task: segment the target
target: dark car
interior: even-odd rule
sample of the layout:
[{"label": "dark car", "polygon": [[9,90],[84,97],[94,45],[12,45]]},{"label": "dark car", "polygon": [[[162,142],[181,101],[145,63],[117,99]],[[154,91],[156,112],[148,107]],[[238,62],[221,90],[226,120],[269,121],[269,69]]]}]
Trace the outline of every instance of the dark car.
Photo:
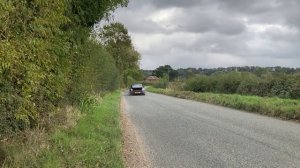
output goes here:
[{"label": "dark car", "polygon": [[130,86],[129,90],[129,94],[132,95],[145,95],[145,89],[142,84],[134,84]]}]

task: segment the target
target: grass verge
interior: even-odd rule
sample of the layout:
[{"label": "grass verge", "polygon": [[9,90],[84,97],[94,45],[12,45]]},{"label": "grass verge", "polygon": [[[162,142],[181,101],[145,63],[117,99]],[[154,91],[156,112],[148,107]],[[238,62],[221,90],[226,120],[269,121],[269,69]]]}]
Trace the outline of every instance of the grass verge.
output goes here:
[{"label": "grass verge", "polygon": [[[19,137],[14,142],[5,142],[5,148],[8,156],[3,167],[75,167],[104,167],[119,168],[123,167],[122,154],[122,134],[119,121],[119,114],[120,92],[118,91],[107,95],[102,98],[96,97],[84,102],[84,108],[89,108],[89,110],[83,114],[81,114],[76,123],[67,128],[63,125],[57,128],[51,133],[45,130],[38,130],[27,132],[25,140]],[[31,136],[27,135],[30,133],[32,134]]]},{"label": "grass verge", "polygon": [[300,101],[291,99],[283,99],[275,97],[268,97],[248,96],[233,94],[227,94],[205,93],[198,93],[187,91],[178,91],[167,89],[160,89],[152,87],[147,87],[147,91],[155,93],[164,94],[170,96],[198,101],[224,106],[236,109],[243,110],[250,112],[253,112],[274,117],[278,117],[283,119],[294,120],[300,121]]}]

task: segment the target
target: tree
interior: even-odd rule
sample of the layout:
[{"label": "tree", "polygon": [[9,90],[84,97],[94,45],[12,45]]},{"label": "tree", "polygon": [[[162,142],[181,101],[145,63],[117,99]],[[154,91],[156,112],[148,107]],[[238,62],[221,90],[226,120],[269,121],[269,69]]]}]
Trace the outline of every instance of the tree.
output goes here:
[{"label": "tree", "polygon": [[178,71],[174,70],[170,65],[164,65],[166,66],[161,66],[154,70],[152,74],[156,76],[161,78],[165,76],[166,74],[167,76],[168,77],[170,81],[174,81],[178,76],[179,75]]},{"label": "tree", "polygon": [[86,27],[90,27],[94,25],[95,23],[104,18],[109,16],[111,11],[114,11],[117,7],[122,6],[122,7],[127,6],[129,0],[70,0],[70,4],[68,12],[69,17],[78,25],[80,25]]},{"label": "tree", "polygon": [[[119,70],[120,76],[124,79],[122,79],[125,84],[126,84],[126,80],[127,78],[126,74],[130,69],[131,73],[133,71],[140,72],[139,65],[140,55],[135,49],[132,43],[130,36],[128,35],[128,31],[122,23],[115,22],[108,25],[105,25],[101,31],[97,34],[96,35],[104,46],[107,51],[114,57],[116,64],[116,65]],[[131,77],[135,78],[134,76]]]}]

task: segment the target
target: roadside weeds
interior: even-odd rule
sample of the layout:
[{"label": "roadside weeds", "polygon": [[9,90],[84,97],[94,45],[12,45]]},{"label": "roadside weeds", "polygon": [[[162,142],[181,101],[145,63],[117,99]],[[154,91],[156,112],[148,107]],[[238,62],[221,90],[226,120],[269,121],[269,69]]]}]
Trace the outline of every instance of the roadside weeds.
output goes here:
[{"label": "roadside weeds", "polygon": [[43,129],[28,130],[17,137],[13,137],[12,141],[4,141],[8,157],[3,166],[4,167],[66,167],[82,168],[87,167],[102,167],[121,168],[123,167],[122,154],[122,134],[120,126],[120,111],[119,106],[121,96],[120,91],[116,91],[94,101],[85,105],[90,109],[88,112],[69,114],[67,115],[70,121],[64,120],[62,125],[54,128],[51,131]]}]

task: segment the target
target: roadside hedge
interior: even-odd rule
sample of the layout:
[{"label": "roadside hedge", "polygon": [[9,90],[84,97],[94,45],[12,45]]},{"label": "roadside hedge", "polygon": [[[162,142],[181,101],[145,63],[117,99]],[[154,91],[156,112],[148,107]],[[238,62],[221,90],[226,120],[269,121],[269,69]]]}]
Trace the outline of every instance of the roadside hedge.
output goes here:
[{"label": "roadside hedge", "polygon": [[85,95],[90,93],[116,89],[118,86],[118,72],[112,57],[98,44],[94,40],[90,38],[90,32],[91,26],[101,19],[108,15],[110,11],[121,5],[123,6],[127,4],[127,0],[46,0],[3,0],[0,4],[0,109],[1,113],[0,120],[0,136],[19,130],[39,125],[39,119],[46,116],[50,113],[55,111],[62,104],[68,101],[72,103],[78,103]]},{"label": "roadside hedge", "polygon": [[184,89],[187,91],[202,92],[225,93],[226,94],[235,94],[250,95],[274,97],[298,99],[300,99],[300,74],[295,74],[273,73],[264,74],[261,76],[256,76],[255,74],[248,72],[226,72],[224,73],[218,73],[210,75],[199,75],[195,77],[189,79],[185,81],[185,85]]}]

